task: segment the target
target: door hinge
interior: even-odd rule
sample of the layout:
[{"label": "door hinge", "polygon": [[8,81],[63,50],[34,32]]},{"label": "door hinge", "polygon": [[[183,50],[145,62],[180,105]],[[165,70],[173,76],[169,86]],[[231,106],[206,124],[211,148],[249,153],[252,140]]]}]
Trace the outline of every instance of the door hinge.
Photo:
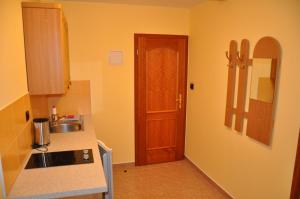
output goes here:
[{"label": "door hinge", "polygon": [[139,53],[138,48],[136,51],[136,55],[140,54]]},{"label": "door hinge", "polygon": [[182,94],[179,94],[177,99],[176,100],[178,103],[178,108],[181,109],[182,107]]}]

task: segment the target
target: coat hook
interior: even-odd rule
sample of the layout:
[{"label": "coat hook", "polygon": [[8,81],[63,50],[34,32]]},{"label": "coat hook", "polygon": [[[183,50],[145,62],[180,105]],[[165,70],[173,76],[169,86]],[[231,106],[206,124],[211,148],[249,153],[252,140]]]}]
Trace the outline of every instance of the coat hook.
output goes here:
[{"label": "coat hook", "polygon": [[230,57],[229,56],[228,51],[224,52],[226,53],[226,56],[229,61],[230,61]]},{"label": "coat hook", "polygon": [[238,65],[240,69],[244,69],[245,67],[245,61],[242,55],[242,57],[239,56],[239,52],[237,55],[238,63]]},{"label": "coat hook", "polygon": [[242,61],[242,59],[239,55],[239,53],[237,53],[237,58],[241,63]]},{"label": "coat hook", "polygon": [[230,61],[231,63],[230,58],[228,54],[228,51],[226,51],[225,54],[227,58],[229,61],[230,62],[226,65],[229,67],[231,67]]},{"label": "coat hook", "polygon": [[230,62],[226,65],[231,68],[233,67],[232,59],[229,55],[228,51],[225,52],[227,58],[229,61]]},{"label": "coat hook", "polygon": [[228,66],[227,67],[233,68],[231,67],[233,67],[231,63],[230,63],[226,65]]}]

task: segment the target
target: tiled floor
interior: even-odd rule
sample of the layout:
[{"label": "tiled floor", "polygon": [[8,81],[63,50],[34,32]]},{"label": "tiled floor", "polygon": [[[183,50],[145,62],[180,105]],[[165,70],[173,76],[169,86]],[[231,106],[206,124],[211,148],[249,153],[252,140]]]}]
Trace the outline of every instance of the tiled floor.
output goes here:
[{"label": "tiled floor", "polygon": [[115,199],[223,199],[228,198],[211,184],[187,159],[180,161],[136,167],[132,165],[114,165],[113,171],[114,173],[114,193]]}]

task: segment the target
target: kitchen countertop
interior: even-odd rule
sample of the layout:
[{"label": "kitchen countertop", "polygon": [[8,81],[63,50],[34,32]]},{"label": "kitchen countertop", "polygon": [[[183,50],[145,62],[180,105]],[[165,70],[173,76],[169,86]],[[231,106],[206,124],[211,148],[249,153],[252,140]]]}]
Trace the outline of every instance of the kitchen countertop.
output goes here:
[{"label": "kitchen countertop", "polygon": [[[88,149],[92,149],[93,151],[94,163],[65,166],[31,169],[23,169],[17,178],[16,181],[11,190],[8,197],[16,199],[23,199],[28,198],[32,199],[36,198],[40,199],[45,198],[58,198],[71,196],[84,195],[105,192],[107,191],[107,187],[100,156],[98,148],[97,141],[90,116],[84,116],[84,131],[61,133],[54,133],[50,134],[50,144],[48,147],[48,152],[73,150]],[[30,156],[29,156],[26,161],[23,168],[25,167]],[[32,153],[37,153],[40,151],[32,150]]]}]

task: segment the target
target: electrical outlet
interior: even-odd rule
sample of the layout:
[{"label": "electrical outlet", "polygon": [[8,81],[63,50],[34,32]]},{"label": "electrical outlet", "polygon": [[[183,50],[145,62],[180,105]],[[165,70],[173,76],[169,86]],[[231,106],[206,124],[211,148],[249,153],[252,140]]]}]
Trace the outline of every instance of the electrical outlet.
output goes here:
[{"label": "electrical outlet", "polygon": [[26,122],[29,121],[30,117],[30,112],[27,110],[25,113]]}]

